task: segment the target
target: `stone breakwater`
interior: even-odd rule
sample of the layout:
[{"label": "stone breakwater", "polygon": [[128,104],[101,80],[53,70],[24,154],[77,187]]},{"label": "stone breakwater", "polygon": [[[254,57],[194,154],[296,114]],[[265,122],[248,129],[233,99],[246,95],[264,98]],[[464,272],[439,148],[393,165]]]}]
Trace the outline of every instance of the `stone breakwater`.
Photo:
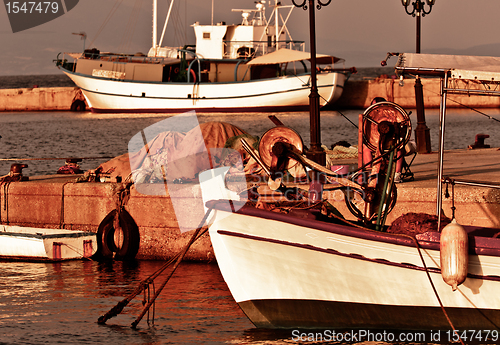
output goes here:
[{"label": "stone breakwater", "polygon": [[[339,109],[365,109],[370,106],[372,99],[376,97],[382,97],[389,101],[395,102],[404,108],[411,109],[415,109],[415,98],[414,79],[405,79],[401,84],[399,79],[387,77],[380,77],[374,79],[349,81],[345,84],[343,93],[341,97],[332,107]],[[500,106],[500,97],[492,96],[462,95],[448,95],[447,100],[447,108],[460,107],[464,106],[474,108],[495,108]],[[426,108],[439,108],[440,104],[440,78],[425,78],[421,79],[423,88],[424,104]],[[483,87],[479,84],[472,84],[468,86],[471,89],[480,89]]]},{"label": "stone breakwater", "polygon": [[[401,86],[399,79],[379,77],[375,79],[357,80],[350,80],[346,82],[342,96],[331,108],[338,109],[366,109],[370,104],[372,99],[376,97],[383,97],[389,101],[395,102],[404,108],[415,109],[415,101],[414,80],[406,79]],[[36,88],[0,89],[0,111],[68,111],[75,107],[75,101],[85,101],[78,87],[56,87]],[[491,97],[468,95],[448,95],[447,107],[495,108],[500,106],[500,97],[490,96]],[[425,108],[439,108],[440,100],[440,78],[422,79]],[[470,88],[479,88],[482,86],[473,84]]]},{"label": "stone breakwater", "polygon": [[60,87],[38,88],[0,89],[0,111],[8,112],[17,111],[68,111],[78,103],[77,101],[83,101],[83,96],[80,89],[77,87]]}]

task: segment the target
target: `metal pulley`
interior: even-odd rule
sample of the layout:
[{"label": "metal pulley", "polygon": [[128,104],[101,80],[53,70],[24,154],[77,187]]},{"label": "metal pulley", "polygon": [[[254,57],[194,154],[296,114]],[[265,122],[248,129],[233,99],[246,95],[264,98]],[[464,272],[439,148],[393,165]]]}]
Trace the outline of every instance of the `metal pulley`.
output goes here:
[{"label": "metal pulley", "polygon": [[[258,147],[259,154],[264,163],[268,165],[272,171],[272,166],[278,164],[276,160],[277,154],[273,150],[279,150],[283,147],[279,145],[274,149],[275,144],[280,143],[285,143],[294,146],[299,152],[303,152],[304,145],[301,137],[296,131],[288,127],[278,126],[270,129],[264,133],[259,143],[259,149]],[[287,162],[284,162],[282,167],[278,168],[285,169],[290,169],[299,163],[293,159],[288,159]]]},{"label": "metal pulley", "polygon": [[296,131],[290,128],[283,126],[278,126],[270,129],[264,133],[260,141],[258,151],[262,162],[269,167],[270,176],[269,183],[269,187],[274,190],[280,187],[285,171],[295,167],[299,162],[286,154],[287,148],[289,145],[302,154],[304,146],[302,139]]},{"label": "metal pulley", "polygon": [[395,103],[386,101],[376,103],[367,108],[363,114],[363,125],[362,130],[363,138],[363,142],[371,151],[375,152],[379,151],[383,153],[385,149],[380,150],[381,137],[393,136],[395,140],[394,144],[396,148],[401,148],[409,141],[411,134],[411,122],[408,113],[402,107]]}]

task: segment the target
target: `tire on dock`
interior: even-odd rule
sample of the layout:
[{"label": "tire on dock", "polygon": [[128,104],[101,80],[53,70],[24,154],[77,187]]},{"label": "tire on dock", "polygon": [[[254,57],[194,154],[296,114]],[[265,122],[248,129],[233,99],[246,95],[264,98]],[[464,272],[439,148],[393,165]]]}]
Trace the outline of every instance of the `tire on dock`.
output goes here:
[{"label": "tire on dock", "polygon": [[74,100],[71,105],[70,110],[74,112],[82,112],[86,111],[86,103],[82,100],[76,99],[78,100]]},{"label": "tire on dock", "polygon": [[105,259],[126,260],[130,260],[134,259],[139,249],[140,236],[138,226],[132,217],[127,211],[123,209],[119,212],[115,209],[110,212],[102,221],[99,226],[97,234],[98,250],[99,256]]}]

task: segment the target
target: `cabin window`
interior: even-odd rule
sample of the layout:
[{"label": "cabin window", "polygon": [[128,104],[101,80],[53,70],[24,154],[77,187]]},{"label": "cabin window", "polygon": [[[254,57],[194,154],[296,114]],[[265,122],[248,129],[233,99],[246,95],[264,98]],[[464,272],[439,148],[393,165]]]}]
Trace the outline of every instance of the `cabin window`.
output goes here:
[{"label": "cabin window", "polygon": [[211,35],[210,36],[210,32],[204,32],[203,35],[203,39],[210,39]]}]

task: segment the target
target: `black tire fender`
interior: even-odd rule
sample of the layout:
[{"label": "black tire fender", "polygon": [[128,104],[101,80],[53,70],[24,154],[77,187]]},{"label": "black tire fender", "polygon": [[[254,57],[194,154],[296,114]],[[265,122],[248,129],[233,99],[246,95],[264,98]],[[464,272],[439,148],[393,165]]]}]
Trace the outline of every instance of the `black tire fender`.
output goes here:
[{"label": "black tire fender", "polygon": [[[138,227],[131,215],[127,211],[123,209],[119,212],[115,209],[108,213],[108,214],[102,221],[99,226],[97,234],[98,250],[100,256],[107,259],[126,260],[130,260],[134,259],[139,249],[140,236]],[[116,233],[115,224],[115,218],[118,214],[119,227],[121,228],[121,233]],[[119,243],[115,240],[116,234],[120,237]]]},{"label": "black tire fender", "polygon": [[76,112],[82,112],[86,110],[86,105],[84,101],[82,100],[75,100],[71,105],[70,110]]}]

